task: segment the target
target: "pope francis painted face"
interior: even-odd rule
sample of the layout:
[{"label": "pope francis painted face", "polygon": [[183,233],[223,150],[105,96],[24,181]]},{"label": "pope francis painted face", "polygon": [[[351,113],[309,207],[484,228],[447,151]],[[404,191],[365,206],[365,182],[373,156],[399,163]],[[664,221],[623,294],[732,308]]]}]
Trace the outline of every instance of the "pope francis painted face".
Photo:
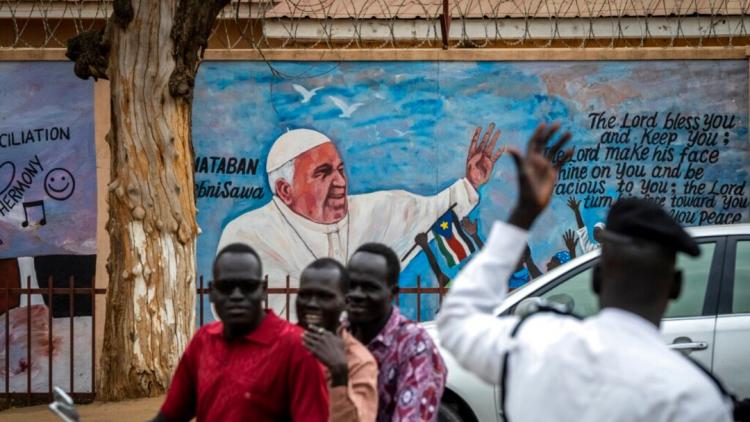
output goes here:
[{"label": "pope francis painted face", "polygon": [[295,213],[317,223],[326,224],[336,223],[344,218],[347,213],[347,181],[344,169],[344,164],[333,143],[327,142],[303,153],[294,159],[293,163],[294,169],[291,182],[282,178],[276,180],[274,188],[278,197]]}]

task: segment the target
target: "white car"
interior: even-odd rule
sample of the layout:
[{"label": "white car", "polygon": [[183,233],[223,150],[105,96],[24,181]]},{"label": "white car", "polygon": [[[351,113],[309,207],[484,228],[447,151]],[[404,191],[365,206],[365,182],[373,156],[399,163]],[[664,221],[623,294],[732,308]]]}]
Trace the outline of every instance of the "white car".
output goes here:
[{"label": "white car", "polygon": [[[670,347],[688,355],[702,364],[721,380],[728,389],[740,399],[750,397],[750,223],[689,228],[688,232],[697,240],[702,253],[695,259],[680,253],[677,264],[683,271],[683,285],[681,297],[669,305],[661,326],[662,337]],[[563,299],[573,305],[572,312],[585,318],[598,312],[598,300],[591,287],[592,268],[599,258],[599,250],[579,257],[541,276],[509,295],[498,309],[498,315],[507,315],[514,312],[524,300],[533,301],[535,297]],[[440,411],[439,421],[461,422],[477,421],[486,422],[502,420],[498,405],[499,387],[487,384],[459,366],[448,351],[440,349],[449,371],[446,389]],[[433,321],[423,324],[437,342],[437,327]]]}]

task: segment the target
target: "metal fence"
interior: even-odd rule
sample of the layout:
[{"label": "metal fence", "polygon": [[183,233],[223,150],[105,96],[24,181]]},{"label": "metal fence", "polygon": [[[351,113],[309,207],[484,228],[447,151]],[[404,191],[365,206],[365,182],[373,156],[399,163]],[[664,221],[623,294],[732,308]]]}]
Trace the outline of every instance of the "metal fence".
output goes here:
[{"label": "metal fence", "polygon": [[[381,0],[232,0],[219,14],[210,42],[211,48],[234,49],[306,48],[413,48],[572,47],[645,46],[654,44],[667,47],[687,45],[695,46],[712,45],[730,46],[747,45],[750,2],[745,0]],[[23,48],[64,48],[67,39],[80,32],[101,27],[112,13],[113,0],[0,0],[0,19],[5,20],[5,32],[0,23],[0,47]]]},{"label": "metal fence", "polygon": [[[437,295],[438,299],[438,303],[442,303],[443,298],[448,291],[448,288],[444,286],[432,287],[426,287],[422,286],[422,278],[418,275],[416,279],[416,287],[399,287],[398,292],[393,300],[396,305],[401,305],[401,299],[403,295],[414,295],[416,298],[416,316],[415,320],[419,322],[426,321],[431,321],[434,316],[434,312],[428,319],[422,319],[422,298],[427,295],[433,296]],[[290,319],[289,311],[293,305],[292,298],[300,289],[291,286],[291,282],[289,276],[287,276],[283,287],[268,287],[268,276],[265,276],[264,281],[266,285],[266,295],[264,300],[264,304],[268,304],[268,297],[271,295],[284,295],[286,312],[280,316],[289,321]],[[204,280],[203,276],[199,276],[197,290],[198,298],[197,303],[202,304],[208,294],[208,283]],[[204,310],[205,306],[198,306],[198,313],[197,318],[199,327],[206,323],[206,315]]]},{"label": "metal fence", "polygon": [[[443,298],[448,291],[447,287],[441,285],[438,287],[422,287],[422,278],[418,275],[416,278],[416,287],[399,287],[398,293],[394,299],[396,305],[400,305],[400,297],[403,295],[415,295],[416,301],[416,320],[422,323],[422,297],[426,295],[432,296],[437,295],[439,303],[442,303]],[[285,313],[281,316],[290,322],[290,310],[293,305],[292,301],[292,296],[297,293],[299,289],[291,286],[290,277],[286,277],[284,287],[276,288],[268,288],[268,276],[264,276],[264,281],[266,285],[266,293],[264,303],[268,303],[269,295],[284,295],[285,299]],[[204,303],[205,297],[209,291],[203,276],[201,275],[198,279],[197,293],[198,297],[197,303],[200,304]],[[204,306],[198,306],[198,319],[199,326],[205,325],[206,319]],[[431,320],[434,318],[428,318],[424,320]]]},{"label": "metal fence", "polygon": [[[59,373],[53,351],[56,326],[62,327],[53,323],[53,319],[60,321],[66,317],[54,318],[55,309],[60,309],[60,303],[64,301],[68,320],[64,327],[68,330],[67,346],[68,384],[60,386],[78,402],[92,402],[96,396],[96,346],[97,340],[96,317],[96,298],[107,293],[106,288],[96,288],[93,278],[89,287],[77,287],[73,276],[65,282],[56,281],[50,276],[46,287],[37,288],[21,287],[0,287],[0,298],[4,298],[6,306],[10,306],[12,299],[26,297],[26,306],[6,310],[0,321],[4,323],[3,337],[4,341],[4,376],[0,382],[4,387],[5,405],[42,403],[51,402],[53,398],[54,374]],[[11,343],[20,333],[12,333],[11,318],[11,310],[20,316],[25,325],[20,334],[26,334],[24,356],[15,356],[25,361],[25,391],[18,391],[11,384]],[[47,345],[46,355],[35,359],[32,338],[32,295],[39,295],[46,299],[47,315],[46,339]],[[414,295],[416,299],[416,310],[417,320],[422,314],[423,296],[437,296],[440,303],[448,290],[446,287],[423,287],[421,277],[416,277],[416,287],[402,287],[395,299],[396,304],[400,304],[400,295]],[[76,297],[90,302],[91,317],[90,344],[76,344]],[[298,288],[292,287],[288,276],[283,287],[266,288],[266,304],[270,295],[284,295],[286,307],[283,317],[289,321],[292,302],[292,296],[298,292]],[[75,383],[77,369],[75,359],[84,347],[91,357],[87,365],[86,371],[90,370],[90,385],[79,385]],[[198,309],[197,321],[200,327],[208,321],[203,304],[209,291],[206,280],[200,275],[196,289]],[[40,363],[38,359],[42,359],[47,365],[46,391],[39,391],[33,387],[32,377],[33,369]],[[26,286],[31,286],[31,280],[27,278]],[[267,275],[264,282],[268,285]]]},{"label": "metal fence", "polygon": [[[46,288],[12,287],[0,287],[0,297],[4,297],[6,305],[10,305],[12,296],[18,295],[19,301],[25,294],[27,307],[14,309],[25,313],[26,343],[25,363],[26,381],[26,392],[12,391],[10,379],[11,371],[11,342],[16,336],[11,336],[11,309],[7,309],[3,316],[4,328],[4,372],[3,382],[5,399],[8,405],[19,400],[24,401],[28,404],[41,401],[51,401],[55,367],[53,360],[54,330],[53,317],[57,299],[62,295],[67,296],[67,307],[69,323],[68,346],[69,370],[68,374],[69,384],[61,386],[77,401],[91,401],[95,398],[96,338],[96,296],[106,294],[106,289],[91,287],[75,287],[75,281],[71,276],[66,283],[57,283],[50,277]],[[40,295],[46,298],[47,316],[47,392],[33,391],[32,384],[32,375],[35,365],[32,345],[32,295]],[[80,353],[80,347],[90,348],[91,358],[90,366],[91,376],[91,386],[75,386],[74,381],[76,348],[75,307],[76,298],[82,296],[91,301],[91,341],[89,345],[77,345]],[[89,387],[90,391],[82,392],[75,389]],[[31,281],[29,277],[25,286],[30,286]],[[93,279],[90,286],[95,286]]]}]

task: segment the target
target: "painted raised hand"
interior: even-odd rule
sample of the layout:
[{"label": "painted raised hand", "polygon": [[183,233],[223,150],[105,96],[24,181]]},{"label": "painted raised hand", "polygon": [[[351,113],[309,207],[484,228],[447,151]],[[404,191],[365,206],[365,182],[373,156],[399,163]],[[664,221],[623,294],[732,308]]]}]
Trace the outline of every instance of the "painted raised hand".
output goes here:
[{"label": "painted raised hand", "polygon": [[489,180],[497,160],[501,157],[505,150],[503,146],[495,150],[495,146],[500,135],[500,130],[495,131],[495,123],[490,123],[480,141],[480,136],[482,132],[482,127],[477,127],[474,132],[471,142],[467,157],[466,166],[466,178],[472,185],[476,189],[483,185]]}]

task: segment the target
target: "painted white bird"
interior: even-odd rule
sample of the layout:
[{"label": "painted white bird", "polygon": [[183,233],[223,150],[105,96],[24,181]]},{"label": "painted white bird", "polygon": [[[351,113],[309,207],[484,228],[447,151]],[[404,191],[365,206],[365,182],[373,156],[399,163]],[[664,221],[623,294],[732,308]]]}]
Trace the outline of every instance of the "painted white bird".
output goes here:
[{"label": "painted white bird", "polygon": [[319,87],[309,90],[302,86],[297,84],[293,84],[292,86],[294,90],[298,92],[303,98],[301,103],[305,103],[309,102],[311,98],[315,95],[317,91],[324,87]]},{"label": "painted white bird", "polygon": [[399,137],[404,137],[407,135],[411,133],[411,131],[402,131],[398,129],[394,129],[394,130],[398,136]]},{"label": "painted white bird", "polygon": [[346,118],[350,118],[353,112],[363,105],[365,103],[356,103],[349,105],[343,100],[337,97],[331,96],[327,97],[343,112],[337,117]]},{"label": "painted white bird", "polygon": [[383,93],[377,92],[373,95],[377,98],[382,100],[385,99],[385,95],[381,94]]}]

